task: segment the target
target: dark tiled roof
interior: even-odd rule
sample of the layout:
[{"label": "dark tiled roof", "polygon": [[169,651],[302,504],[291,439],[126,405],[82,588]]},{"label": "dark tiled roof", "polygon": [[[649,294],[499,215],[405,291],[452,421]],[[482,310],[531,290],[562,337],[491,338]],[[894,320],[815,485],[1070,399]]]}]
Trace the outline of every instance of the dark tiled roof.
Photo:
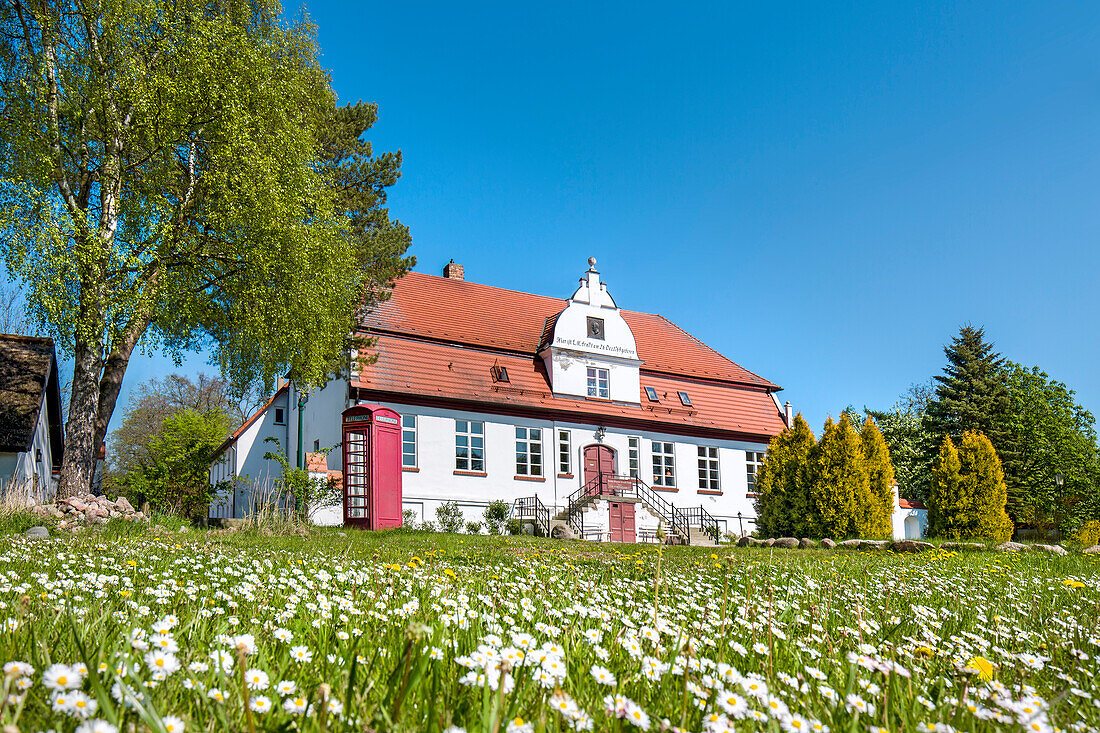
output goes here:
[{"label": "dark tiled roof", "polygon": [[47,395],[47,409],[54,413],[50,417],[52,433],[51,440],[59,444],[53,448],[57,465],[60,458],[60,409],[55,351],[53,341],[47,338],[2,334],[0,338],[0,452],[22,452],[28,450],[32,444],[44,391],[49,390],[53,393]]}]

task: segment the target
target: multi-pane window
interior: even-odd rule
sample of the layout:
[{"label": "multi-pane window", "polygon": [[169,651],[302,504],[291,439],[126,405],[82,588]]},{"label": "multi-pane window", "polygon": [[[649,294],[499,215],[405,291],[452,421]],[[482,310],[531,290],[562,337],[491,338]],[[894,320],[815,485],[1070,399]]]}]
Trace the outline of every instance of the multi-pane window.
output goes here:
[{"label": "multi-pane window", "polygon": [[605,399],[609,399],[609,370],[593,367],[587,367],[587,396]]},{"label": "multi-pane window", "polygon": [[713,491],[720,491],[719,472],[718,447],[698,446],[698,465],[699,489]]},{"label": "multi-pane window", "polygon": [[563,475],[571,473],[571,451],[570,434],[568,430],[558,430],[558,452],[559,468],[558,473]]},{"label": "multi-pane window", "polygon": [[639,478],[640,472],[640,438],[632,436],[628,438],[628,463],[629,475],[633,478]]},{"label": "multi-pane window", "polygon": [[535,428],[515,427],[516,442],[516,475],[525,476],[543,476],[542,462],[541,429]]},{"label": "multi-pane window", "polygon": [[751,494],[756,492],[755,486],[760,466],[764,463],[765,452],[746,451],[746,458],[747,484],[747,492]]},{"label": "multi-pane window", "polygon": [[652,444],[653,486],[675,487],[674,443],[654,441]]},{"label": "multi-pane window", "polygon": [[414,414],[405,414],[401,416],[402,432],[402,467],[417,467],[417,416]]},{"label": "multi-pane window", "polygon": [[457,470],[484,472],[485,468],[484,455],[484,422],[477,421],[455,420],[455,466]]}]

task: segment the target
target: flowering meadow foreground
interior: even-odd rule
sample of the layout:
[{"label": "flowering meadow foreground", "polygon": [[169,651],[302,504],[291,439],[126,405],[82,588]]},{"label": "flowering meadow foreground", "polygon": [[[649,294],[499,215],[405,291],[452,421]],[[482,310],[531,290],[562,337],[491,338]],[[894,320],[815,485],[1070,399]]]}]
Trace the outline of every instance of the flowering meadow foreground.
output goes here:
[{"label": "flowering meadow foreground", "polygon": [[809,550],[665,548],[408,533],[318,532],[306,538],[196,532],[166,538],[141,529],[45,540],[5,537],[0,554],[0,659],[4,664],[3,731],[257,731],[262,730],[485,731],[648,730],[875,731],[1096,730],[1100,723],[1097,557],[931,552],[914,555]]}]

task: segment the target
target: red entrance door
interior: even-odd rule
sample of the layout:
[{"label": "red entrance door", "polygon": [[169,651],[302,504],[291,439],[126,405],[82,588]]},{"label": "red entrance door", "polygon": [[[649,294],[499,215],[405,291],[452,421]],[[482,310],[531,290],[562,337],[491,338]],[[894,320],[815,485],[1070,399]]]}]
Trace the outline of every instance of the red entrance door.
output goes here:
[{"label": "red entrance door", "polygon": [[[584,448],[584,485],[589,486],[592,481],[598,477],[607,477],[615,475],[615,452],[606,445],[589,445]],[[592,493],[607,493],[607,480],[600,480],[599,482],[592,484],[589,490]]]},{"label": "red entrance door", "polygon": [[619,502],[610,502],[610,524],[610,542],[627,542],[632,543],[636,541],[635,532],[635,507],[633,503]]}]

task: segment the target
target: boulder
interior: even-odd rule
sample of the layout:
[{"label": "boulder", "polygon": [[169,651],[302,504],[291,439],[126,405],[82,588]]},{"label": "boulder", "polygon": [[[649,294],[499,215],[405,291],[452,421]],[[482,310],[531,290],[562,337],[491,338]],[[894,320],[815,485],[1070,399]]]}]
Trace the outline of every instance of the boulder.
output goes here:
[{"label": "boulder", "polygon": [[981,551],[986,549],[985,544],[974,542],[945,542],[940,545],[940,549],[947,551]]},{"label": "boulder", "polygon": [[790,549],[797,548],[799,545],[799,540],[791,537],[776,538],[772,545],[775,547]]},{"label": "boulder", "polygon": [[773,547],[777,539],[773,538],[769,538],[764,541],[764,545],[768,547]]},{"label": "boulder", "polygon": [[885,540],[860,540],[860,549],[871,550],[885,550],[890,549],[891,541]]},{"label": "boulder", "polygon": [[1037,544],[1032,546],[1032,551],[1048,553],[1058,555],[1066,555],[1067,551],[1063,547],[1056,545]]},{"label": "boulder", "polygon": [[832,549],[837,546],[836,542],[829,538],[825,538],[821,540],[821,546],[826,549]]},{"label": "boulder", "polygon": [[1083,550],[1083,553],[1090,554],[1100,554],[1100,544],[1097,544]]},{"label": "boulder", "polygon": [[556,539],[574,539],[574,534],[568,526],[564,524],[560,524],[551,529],[551,536]]},{"label": "boulder", "polygon": [[859,539],[850,539],[839,542],[835,545],[838,547],[848,549],[859,549],[863,541]]},{"label": "boulder", "polygon": [[799,541],[798,546],[803,549],[813,548],[817,546],[817,544],[813,539],[803,538]]},{"label": "boulder", "polygon": [[1020,552],[1027,551],[1028,546],[1024,544],[1008,541],[995,546],[991,550],[999,552]]},{"label": "boulder", "polygon": [[891,549],[895,552],[901,553],[904,552],[920,552],[934,549],[934,545],[930,543],[913,540],[902,540],[893,542]]},{"label": "boulder", "polygon": [[124,515],[116,510],[109,510],[109,518],[120,518]]},{"label": "boulder", "polygon": [[750,538],[747,536],[743,536],[738,539],[737,544],[738,547],[745,547],[750,545]]},{"label": "boulder", "polygon": [[135,512],[135,509],[129,501],[124,497],[119,497],[115,502],[116,508],[120,511],[124,512],[129,513]]},{"label": "boulder", "polygon": [[36,526],[28,529],[24,534],[25,538],[36,539],[43,539],[49,537],[49,532],[47,528],[43,526]]},{"label": "boulder", "polygon": [[140,512],[135,512],[129,517],[134,521],[148,521],[144,513],[139,511]]}]

